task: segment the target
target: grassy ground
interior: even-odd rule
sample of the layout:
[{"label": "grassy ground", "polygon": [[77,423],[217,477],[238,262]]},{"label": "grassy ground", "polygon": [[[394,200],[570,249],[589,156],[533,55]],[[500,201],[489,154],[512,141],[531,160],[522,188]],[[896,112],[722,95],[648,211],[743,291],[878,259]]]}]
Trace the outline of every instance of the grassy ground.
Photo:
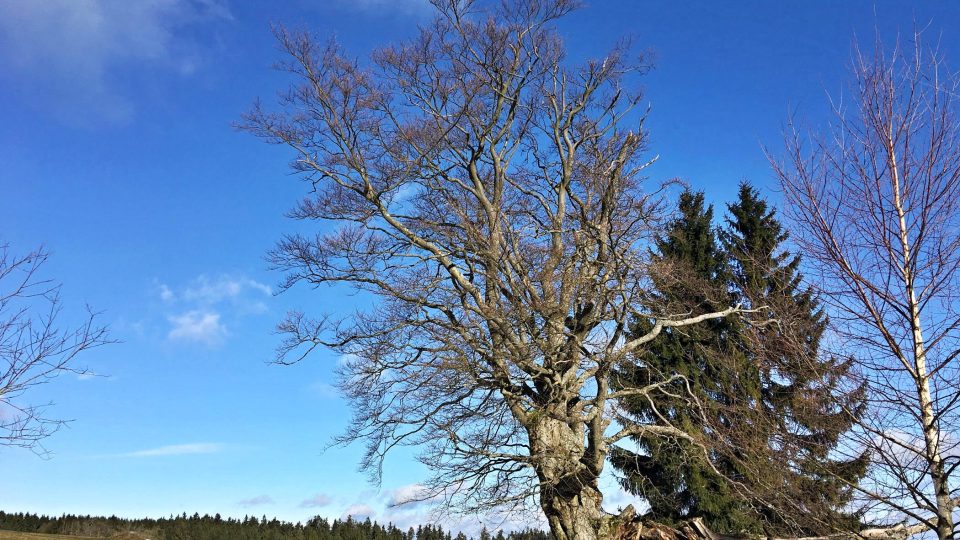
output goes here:
[{"label": "grassy ground", "polygon": [[143,540],[149,537],[136,533],[121,533],[107,538],[99,537],[73,536],[44,534],[29,533],[0,530],[0,540]]},{"label": "grassy ground", "polygon": [[[0,530],[0,540],[63,540],[67,539],[72,540],[93,540],[92,537],[66,536],[60,535],[53,535],[28,533]],[[104,540],[102,539],[95,539],[98,540]]]}]

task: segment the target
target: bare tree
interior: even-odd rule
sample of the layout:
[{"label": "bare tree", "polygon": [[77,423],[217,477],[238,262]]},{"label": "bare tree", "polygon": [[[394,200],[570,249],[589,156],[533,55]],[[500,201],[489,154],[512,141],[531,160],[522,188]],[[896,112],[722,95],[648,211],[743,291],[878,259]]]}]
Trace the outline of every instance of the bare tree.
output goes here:
[{"label": "bare tree", "polygon": [[835,106],[836,123],[820,135],[808,138],[795,132],[788,137],[788,159],[774,165],[799,228],[802,251],[815,265],[841,341],[859,361],[870,386],[869,410],[860,422],[858,447],[868,449],[874,461],[868,481],[856,488],[885,511],[918,524],[912,531],[928,528],[942,540],[954,537],[958,497],[957,469],[960,464],[960,275],[960,126],[957,115],[959,77],[945,69],[938,52],[923,47],[917,34],[915,48],[885,54],[879,43],[873,57],[856,53],[851,106]]},{"label": "bare tree", "polygon": [[[420,459],[434,471],[422,497],[440,497],[468,512],[538,503],[557,538],[585,540],[607,535],[610,525],[597,484],[611,445],[629,437],[655,433],[703,444],[670,424],[623,426],[614,422],[617,398],[667,391],[686,395],[679,375],[643,387],[610,390],[610,370],[667,327],[680,327],[741,312],[738,305],[697,315],[635,312],[649,286],[648,245],[664,214],[659,188],[642,190],[646,139],[635,80],[647,67],[624,43],[602,58],[571,68],[551,23],[576,7],[571,0],[504,2],[488,13],[471,1],[436,1],[437,17],[412,40],[374,52],[369,65],[347,57],[335,44],[323,44],[303,33],[276,32],[297,82],[281,97],[282,109],[271,114],[257,105],[241,126],[266,140],[295,149],[294,169],[309,181],[314,191],[291,212],[294,218],[333,224],[314,236],[288,235],[272,254],[273,263],[289,275],[285,286],[345,283],[375,299],[371,309],[340,319],[292,313],[279,327],[287,336],[277,361],[298,362],[319,346],[345,354],[341,387],[354,406],[354,419],[341,442],[364,441],[368,447],[362,465],[378,478],[384,455],[400,444],[420,447]],[[634,317],[649,320],[650,332],[628,340],[625,330]]]},{"label": "bare tree", "polygon": [[86,318],[76,329],[62,330],[56,322],[61,313],[60,285],[40,276],[41,268],[48,258],[48,253],[41,248],[21,256],[11,253],[8,245],[0,245],[0,444],[23,447],[41,451],[40,442],[63,425],[64,421],[48,417],[45,412],[46,407],[24,403],[22,399],[29,390],[65,373],[80,374],[86,372],[74,364],[75,357],[82,352],[108,342],[105,328],[97,324],[96,315],[88,310]]}]

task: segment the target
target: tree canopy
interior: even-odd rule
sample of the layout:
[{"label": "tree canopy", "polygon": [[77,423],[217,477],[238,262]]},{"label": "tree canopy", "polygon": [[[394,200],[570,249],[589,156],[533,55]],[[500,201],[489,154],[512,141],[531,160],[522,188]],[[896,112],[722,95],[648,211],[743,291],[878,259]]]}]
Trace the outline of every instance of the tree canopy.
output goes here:
[{"label": "tree canopy", "polygon": [[[611,445],[630,436],[664,434],[706,444],[677,426],[658,424],[613,425],[617,398],[654,392],[676,380],[672,376],[638,388],[610,389],[610,371],[665,330],[741,313],[733,303],[696,315],[645,311],[641,301],[652,280],[648,246],[666,216],[659,186],[645,181],[647,139],[637,78],[647,66],[626,43],[580,66],[567,61],[553,22],[576,7],[572,1],[499,3],[436,1],[436,17],[411,40],[382,48],[364,62],[349,58],[336,44],[322,43],[307,34],[277,31],[294,81],[275,112],[258,106],[246,118],[245,129],[294,151],[293,168],[309,182],[312,192],[292,211],[295,218],[320,224],[316,235],[289,235],[271,255],[275,266],[288,272],[287,286],[344,283],[375,298],[373,308],[339,319],[293,312],[280,327],[288,336],[278,361],[296,362],[321,345],[346,355],[341,386],[356,412],[343,442],[362,441],[368,446],[362,466],[378,476],[384,455],[399,445],[414,445],[434,475],[425,483],[424,498],[447,500],[463,511],[539,505],[558,539],[603,537],[609,525],[598,484]],[[640,316],[650,324],[646,334],[630,335],[630,323]]]}]

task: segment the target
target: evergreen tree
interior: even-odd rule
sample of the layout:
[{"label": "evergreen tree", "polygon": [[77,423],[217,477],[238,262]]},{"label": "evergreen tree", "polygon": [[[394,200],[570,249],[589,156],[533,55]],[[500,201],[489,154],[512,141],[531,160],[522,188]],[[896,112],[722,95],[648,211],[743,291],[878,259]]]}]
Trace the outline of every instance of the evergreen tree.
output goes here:
[{"label": "evergreen tree", "polygon": [[787,516],[764,515],[768,532],[782,532],[787,528],[809,535],[828,534],[838,529],[847,531],[859,518],[843,511],[852,495],[849,485],[857,482],[866,471],[866,455],[844,460],[831,458],[842,435],[850,429],[854,421],[849,413],[858,414],[863,406],[865,388],[861,386],[847,387],[852,363],[821,355],[820,342],[828,322],[813,291],[802,286],[799,255],[792,255],[783,248],[789,236],[777,219],[775,213],[750,185],[741,183],[737,202],[728,206],[729,216],[720,238],[730,262],[733,285],[743,303],[753,308],[765,308],[759,317],[789,323],[766,325],[753,329],[744,347],[759,369],[763,412],[770,451],[769,459],[776,461],[778,474],[757,476],[767,484],[758,488],[798,509]]},{"label": "evergreen tree", "polygon": [[[643,387],[679,374],[676,384],[655,395],[629,398],[621,404],[627,412],[626,420],[647,424],[668,423],[692,435],[704,437],[719,430],[732,431],[750,423],[743,416],[743,405],[759,398],[759,377],[737,343],[740,322],[731,318],[711,320],[695,326],[665,330],[640,353],[632,365],[624,366],[613,375],[612,384],[615,388]],[[730,480],[744,476],[736,461],[720,454],[710,455],[710,460],[723,474],[717,475],[703,451],[681,440],[671,440],[658,436],[636,438],[638,453],[617,447],[611,454],[611,462],[622,474],[625,489],[644,498],[650,505],[651,518],[670,524],[693,517],[701,517],[717,532],[759,531],[758,524],[741,496],[734,492]],[[685,191],[679,199],[679,216],[669,224],[664,235],[656,240],[656,250],[653,254],[655,295],[648,300],[659,312],[696,314],[712,312],[732,304],[728,266],[712,225],[713,208],[704,206],[704,194]],[[632,330],[636,336],[649,331],[650,322],[637,320]],[[688,387],[701,406],[694,408],[688,394]]]},{"label": "evergreen tree", "polygon": [[[756,318],[778,323],[750,326],[729,318],[679,331],[667,328],[632,364],[615,372],[612,383],[616,387],[642,387],[672,374],[681,375],[701,407],[693,407],[682,386],[648,397],[625,400],[626,420],[649,424],[668,423],[699,439],[725,441],[707,451],[683,441],[666,441],[661,437],[637,440],[638,452],[618,449],[611,453],[613,466],[622,473],[624,487],[649,502],[651,518],[669,523],[700,516],[717,532],[746,532],[785,535],[823,535],[856,527],[859,516],[844,510],[852,495],[850,487],[865,473],[866,456],[844,460],[834,458],[840,440],[863,405],[864,387],[848,385],[851,363],[820,355],[820,340],[828,323],[812,290],[801,286],[800,259],[784,250],[787,234],[756,190],[743,183],[737,202],[728,206],[730,217],[718,236],[712,227],[713,209],[705,206],[702,193],[682,193],[677,217],[658,240],[652,262],[663,270],[655,274],[655,295],[649,301],[672,312],[705,313],[736,302],[757,310]],[[633,330],[638,334],[648,331],[649,324],[640,319]]]},{"label": "evergreen tree", "polygon": [[[133,520],[113,516],[109,517],[62,515],[56,518],[25,513],[8,513],[0,510],[0,537],[3,530],[50,534],[105,538],[129,531],[139,532],[142,536],[159,540],[452,540],[453,536],[439,525],[424,525],[405,533],[392,524],[384,526],[367,518],[362,522],[351,519],[331,521],[319,516],[310,519],[306,524],[285,522],[275,519],[268,520],[265,515],[260,522],[256,517],[245,516],[243,520],[230,518],[217,520],[216,516],[182,515],[158,519],[149,518]],[[550,537],[543,531],[529,529],[505,535],[507,540],[546,540]],[[469,540],[467,536],[460,532],[456,540]],[[480,538],[493,539],[485,529]],[[497,538],[505,538],[500,532]]]}]

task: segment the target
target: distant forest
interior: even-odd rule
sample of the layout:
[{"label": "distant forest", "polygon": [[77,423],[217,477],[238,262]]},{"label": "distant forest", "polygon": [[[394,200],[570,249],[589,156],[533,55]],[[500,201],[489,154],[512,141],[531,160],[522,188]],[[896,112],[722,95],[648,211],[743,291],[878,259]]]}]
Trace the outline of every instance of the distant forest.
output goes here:
[{"label": "distant forest", "polygon": [[[25,513],[7,513],[0,510],[0,529],[33,533],[105,537],[128,531],[140,532],[155,540],[462,540],[473,539],[461,533],[455,535],[438,525],[426,525],[404,531],[391,524],[381,525],[369,519],[358,521],[351,518],[330,520],[317,516],[303,524],[250,516],[241,520],[230,518],[224,519],[218,514],[214,516],[195,514],[189,517],[185,514],[158,519],[125,519],[114,516],[104,517],[65,515],[54,517]],[[501,531],[494,534],[485,530],[480,531],[479,540],[547,540],[551,537],[543,531],[529,530],[505,534]]]}]

